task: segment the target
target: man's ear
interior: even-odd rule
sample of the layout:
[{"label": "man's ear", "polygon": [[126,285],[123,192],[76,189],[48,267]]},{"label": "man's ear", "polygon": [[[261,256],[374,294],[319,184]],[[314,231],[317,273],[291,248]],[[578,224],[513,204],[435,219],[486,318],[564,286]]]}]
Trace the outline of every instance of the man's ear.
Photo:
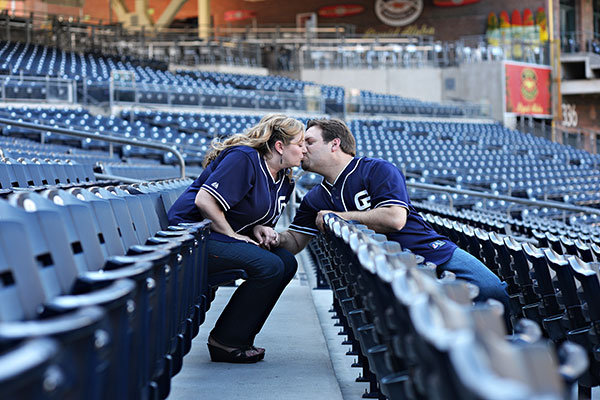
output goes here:
[{"label": "man's ear", "polygon": [[334,138],[331,142],[332,145],[331,148],[332,151],[337,148],[339,148],[341,141],[339,138]]}]

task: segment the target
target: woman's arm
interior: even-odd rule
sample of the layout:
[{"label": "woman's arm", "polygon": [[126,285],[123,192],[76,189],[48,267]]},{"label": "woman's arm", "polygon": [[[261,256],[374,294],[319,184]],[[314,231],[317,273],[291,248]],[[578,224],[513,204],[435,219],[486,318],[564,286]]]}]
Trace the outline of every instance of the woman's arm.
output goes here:
[{"label": "woman's arm", "polygon": [[234,231],[226,219],[224,214],[221,208],[213,196],[204,189],[201,188],[198,192],[195,198],[195,204],[203,215],[205,217],[211,220],[211,229],[216,232],[250,243],[257,245],[259,244],[247,236],[238,234]]}]

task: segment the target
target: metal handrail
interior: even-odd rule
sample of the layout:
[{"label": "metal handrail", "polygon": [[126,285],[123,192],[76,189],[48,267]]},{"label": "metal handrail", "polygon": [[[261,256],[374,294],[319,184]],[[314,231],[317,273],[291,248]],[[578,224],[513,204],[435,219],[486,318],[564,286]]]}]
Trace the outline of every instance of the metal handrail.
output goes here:
[{"label": "metal handrail", "polygon": [[567,211],[600,215],[600,209],[578,206],[559,202],[549,201],[540,201],[490,193],[486,192],[482,192],[464,189],[459,189],[447,186],[415,182],[407,182],[407,186],[411,188],[420,189],[436,192],[449,193],[464,194],[479,197],[510,202],[539,207],[545,207],[559,209]]},{"label": "metal handrail", "polygon": [[181,153],[174,147],[158,143],[144,142],[118,137],[111,136],[61,128],[51,126],[28,123],[4,118],[0,118],[0,124],[16,126],[41,131],[47,131],[72,136],[86,138],[114,143],[117,143],[168,151],[173,153],[176,156],[179,163],[181,178],[186,179],[185,168],[185,161]]}]

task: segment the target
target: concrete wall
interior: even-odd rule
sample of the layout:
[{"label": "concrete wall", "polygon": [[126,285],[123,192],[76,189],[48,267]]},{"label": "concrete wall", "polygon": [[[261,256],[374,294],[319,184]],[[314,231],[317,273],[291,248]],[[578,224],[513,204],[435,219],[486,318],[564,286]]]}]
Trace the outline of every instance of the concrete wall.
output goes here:
[{"label": "concrete wall", "polygon": [[512,125],[512,119],[505,120],[503,113],[503,71],[502,62],[486,62],[473,64],[465,64],[455,68],[383,69],[334,69],[324,70],[306,69],[301,71],[299,79],[323,84],[343,86],[348,93],[353,89],[369,90],[378,93],[391,94],[428,101],[442,102],[447,101],[465,101],[484,105],[489,108],[490,116],[494,119]]},{"label": "concrete wall", "polygon": [[438,68],[427,68],[415,69],[326,69],[305,69],[301,71],[299,79],[329,85],[343,86],[348,93],[351,89],[369,90],[378,93],[399,95],[405,97],[433,101],[442,101],[442,70]]},{"label": "concrete wall", "polygon": [[231,74],[241,74],[254,75],[267,76],[269,73],[268,69],[261,67],[232,66],[228,65],[207,65],[189,66],[185,65],[169,64],[169,70],[173,72],[178,70],[195,71],[204,71],[217,72]]},{"label": "concrete wall", "polygon": [[491,117],[499,121],[504,121],[503,110],[503,71],[502,62],[483,62],[485,63],[464,64],[456,68],[449,68],[442,70],[442,91],[441,95],[442,99],[447,101],[454,100],[462,100],[470,102],[488,104],[491,112]]}]

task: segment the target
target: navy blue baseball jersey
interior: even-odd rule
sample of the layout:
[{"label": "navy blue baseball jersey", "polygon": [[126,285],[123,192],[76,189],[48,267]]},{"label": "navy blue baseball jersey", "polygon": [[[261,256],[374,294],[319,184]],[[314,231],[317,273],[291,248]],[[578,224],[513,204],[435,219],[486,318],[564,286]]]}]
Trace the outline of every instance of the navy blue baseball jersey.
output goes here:
[{"label": "navy blue baseball jersey", "polygon": [[[236,233],[252,236],[252,228],[256,225],[274,226],[291,196],[294,189],[294,182],[286,174],[286,170],[281,170],[276,181],[271,175],[265,161],[258,151],[248,146],[234,146],[222,151],[219,155],[186,190],[177,200],[170,209],[168,213],[169,224],[175,225],[182,222],[197,222],[203,219],[200,211],[195,204],[195,198],[201,187],[214,197],[223,210],[226,219]],[[221,241],[232,242],[237,239],[215,232],[211,232],[210,238]]]},{"label": "navy blue baseball jersey", "polygon": [[404,176],[396,166],[384,160],[363,157],[354,159],[349,163],[332,184],[325,181],[311,189],[305,196],[289,229],[308,235],[316,235],[318,231],[315,222],[316,216],[320,210],[344,211],[363,211],[393,205],[404,207],[407,211],[407,218],[405,226],[401,230],[385,234],[388,239],[399,243],[402,247],[422,256],[427,260],[439,265],[449,260],[457,246],[447,238],[437,233],[418,213],[411,204],[408,194]]}]

